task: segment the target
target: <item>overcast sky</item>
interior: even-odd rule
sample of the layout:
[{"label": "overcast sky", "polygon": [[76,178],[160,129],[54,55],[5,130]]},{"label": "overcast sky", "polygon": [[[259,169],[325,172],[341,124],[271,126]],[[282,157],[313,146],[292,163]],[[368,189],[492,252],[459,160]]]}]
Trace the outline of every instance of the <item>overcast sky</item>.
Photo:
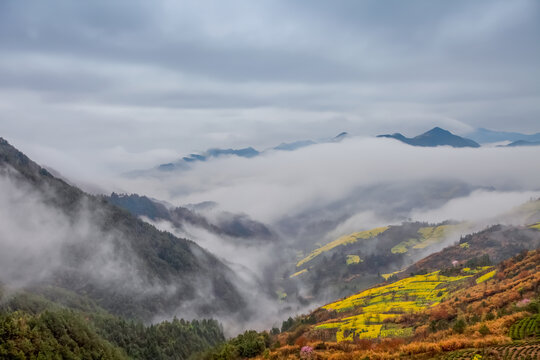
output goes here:
[{"label": "overcast sky", "polygon": [[334,136],[342,131],[364,136],[399,131],[411,136],[438,125],[463,134],[476,127],[527,132],[540,132],[540,2],[535,0],[493,1],[338,1],[134,1],[36,1],[0,1],[0,134],[37,160],[63,169],[91,156],[110,167],[133,168],[172,160],[180,154],[215,147],[237,147],[251,145],[260,149],[286,141]]}]

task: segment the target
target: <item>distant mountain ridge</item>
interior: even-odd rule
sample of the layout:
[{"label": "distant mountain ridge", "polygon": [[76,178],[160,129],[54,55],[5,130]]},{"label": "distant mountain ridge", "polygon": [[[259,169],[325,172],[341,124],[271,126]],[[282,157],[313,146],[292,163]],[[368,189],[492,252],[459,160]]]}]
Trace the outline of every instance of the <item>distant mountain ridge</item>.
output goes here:
[{"label": "distant mountain ridge", "polygon": [[392,138],[413,146],[426,147],[449,146],[458,148],[467,147],[477,148],[481,146],[475,141],[455,135],[448,131],[439,127],[434,127],[434,128],[422,134],[412,138],[408,138],[400,133],[378,135],[379,138]]},{"label": "distant mountain ridge", "polygon": [[244,239],[244,244],[248,241],[254,243],[258,241],[270,241],[275,240],[275,236],[265,224],[250,219],[247,215],[225,213],[221,213],[218,220],[210,220],[196,210],[185,207],[168,207],[156,200],[134,194],[129,195],[113,193],[109,196],[104,197],[108,202],[126,210],[136,216],[145,216],[152,220],[165,220],[170,222],[174,226],[181,229],[188,224],[208,231],[218,235],[224,235],[238,239]]},{"label": "distant mountain ridge", "polygon": [[[198,162],[204,162],[213,158],[217,158],[225,156],[234,156],[244,158],[254,158],[268,151],[291,151],[317,144],[326,143],[339,142],[349,136],[348,132],[343,132],[332,138],[317,140],[300,140],[288,143],[282,143],[269,149],[260,151],[252,147],[248,147],[237,149],[228,148],[228,149],[212,148],[200,154],[193,153],[183,157],[177,161],[159,165],[155,168],[159,171],[167,171],[186,170],[190,168],[193,163]],[[146,172],[144,171],[134,171],[129,174],[136,175]]]},{"label": "distant mountain ridge", "polygon": [[492,143],[506,141],[514,142],[522,140],[529,142],[540,142],[540,133],[530,134],[526,134],[515,132],[511,132],[495,131],[483,128],[480,128],[466,134],[467,137],[481,144],[486,143]]},{"label": "distant mountain ridge", "polygon": [[259,155],[261,153],[250,146],[246,148],[236,149],[225,149],[213,148],[208,150],[202,154],[191,154],[184,157],[178,161],[174,163],[170,163],[162,164],[158,166],[158,170],[165,171],[169,171],[179,169],[185,169],[189,168],[189,164],[195,162],[202,162],[206,161],[211,158],[216,158],[222,156],[227,156],[231,155],[246,158],[251,158]]},{"label": "distant mountain ridge", "polygon": [[540,146],[540,141],[530,141],[522,140],[518,140],[504,146],[502,147],[519,147],[536,146]]}]

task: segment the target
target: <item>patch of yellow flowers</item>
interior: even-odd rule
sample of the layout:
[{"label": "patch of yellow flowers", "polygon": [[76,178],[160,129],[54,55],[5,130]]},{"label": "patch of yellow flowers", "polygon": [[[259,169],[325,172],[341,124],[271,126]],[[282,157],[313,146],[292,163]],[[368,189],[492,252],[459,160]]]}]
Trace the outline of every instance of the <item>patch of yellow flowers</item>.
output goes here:
[{"label": "patch of yellow flowers", "polygon": [[358,232],[343,236],[313,251],[307,256],[298,262],[295,266],[299,267],[310,261],[321,254],[339,246],[355,243],[360,239],[368,239],[373,238],[387,230],[389,226],[385,226],[365,231]]},{"label": "patch of yellow flowers", "polygon": [[394,283],[365,290],[357,294],[324,306],[325,310],[334,310],[338,312],[350,311],[359,312],[359,314],[317,325],[315,329],[337,329],[336,338],[337,342],[359,338],[375,338],[381,336],[406,336],[411,333],[411,329],[392,327],[392,324],[384,324],[385,319],[396,317],[401,314],[417,312],[437,304],[447,293],[446,285],[473,275],[453,276],[443,276],[437,271],[424,275],[417,275],[400,280]]}]

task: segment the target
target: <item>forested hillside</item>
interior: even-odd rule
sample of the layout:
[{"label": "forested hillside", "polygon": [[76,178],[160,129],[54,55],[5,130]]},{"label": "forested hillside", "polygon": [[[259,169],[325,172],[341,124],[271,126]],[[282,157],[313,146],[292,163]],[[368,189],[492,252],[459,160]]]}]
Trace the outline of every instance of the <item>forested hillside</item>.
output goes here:
[{"label": "forested hillside", "polygon": [[261,223],[251,219],[246,215],[235,214],[223,212],[219,213],[216,220],[210,220],[199,212],[185,207],[178,207],[168,206],[153,199],[135,194],[128,195],[112,193],[111,195],[104,198],[110,203],[126,210],[136,216],[145,216],[154,221],[165,220],[169,222],[178,229],[182,230],[186,225],[204,229],[212,233],[246,244],[252,244],[262,241],[268,241],[275,240],[275,236],[268,227]]},{"label": "forested hillside", "polygon": [[[5,192],[5,217],[13,216],[18,225],[5,241],[11,246],[2,252],[0,280],[8,286],[22,286],[29,289],[47,284],[70,290],[94,300],[102,307],[115,314],[147,321],[159,317],[170,317],[176,313],[189,314],[193,316],[226,316],[241,319],[246,317],[245,302],[233,283],[235,276],[219,259],[188,240],[178,238],[167,232],[160,231],[127,212],[109,203],[100,197],[91,196],[55,177],[10,145],[7,141],[0,139],[0,179]],[[9,254],[10,248],[13,253],[22,253],[17,260]],[[26,215],[14,217],[19,213]]]},{"label": "forested hillside", "polygon": [[71,309],[47,300],[42,296],[21,292],[0,297],[0,358],[5,359],[178,359],[186,359],[195,352],[200,352],[225,340],[220,325],[214,320],[195,320],[191,322],[175,319],[148,326],[136,321],[126,320],[108,313],[87,299],[69,293]]}]

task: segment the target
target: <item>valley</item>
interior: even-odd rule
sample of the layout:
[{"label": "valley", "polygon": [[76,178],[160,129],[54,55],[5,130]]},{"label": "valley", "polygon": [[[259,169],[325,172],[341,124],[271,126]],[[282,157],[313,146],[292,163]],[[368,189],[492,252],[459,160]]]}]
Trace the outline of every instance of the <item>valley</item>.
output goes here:
[{"label": "valley", "polygon": [[[377,358],[393,358],[392,352],[423,357],[438,354],[457,358],[481,349],[497,353],[497,346],[509,346],[507,352],[535,352],[535,307],[538,300],[538,249],[540,245],[540,200],[531,200],[490,220],[495,223],[500,219],[519,219],[524,225],[499,224],[486,226],[472,221],[434,223],[409,221],[353,232],[315,246],[288,242],[279,228],[252,219],[247,215],[216,210],[216,204],[208,203],[175,207],[166,202],[135,194],[90,195],[56,178],[2,139],[0,151],[4,186],[12,187],[14,196],[21,191],[32,196],[31,207],[53,211],[42,220],[77,225],[83,218],[89,221],[89,231],[79,233],[77,238],[60,238],[37,254],[28,254],[26,261],[37,261],[32,256],[55,256],[55,262],[38,264],[50,274],[36,281],[19,276],[17,286],[5,270],[2,279],[2,324],[6,337],[0,349],[5,354],[43,354],[48,351],[61,352],[70,356],[141,359],[195,356],[214,359],[230,344],[230,359],[240,356],[301,357],[306,346],[320,357],[356,356],[364,353]],[[276,255],[261,268],[243,268],[219,251],[226,248],[255,252],[263,246]],[[269,332],[248,331],[228,341],[219,322],[226,324],[228,337],[261,320]],[[463,338],[461,327],[488,334],[487,339]],[[245,341],[259,343],[259,348],[248,355],[239,353]],[[490,310],[479,316],[471,313],[479,301]],[[208,248],[199,247],[205,236],[219,239]],[[21,205],[4,196],[3,202],[18,212]],[[88,273],[84,264],[102,266],[103,272]],[[269,311],[263,320],[257,304],[261,299]],[[472,298],[456,308],[448,305],[463,297]],[[114,258],[101,256],[102,249],[113,249]],[[516,300],[528,305],[522,310],[516,310]],[[177,315],[192,317],[196,320],[177,320]],[[433,341],[445,341],[452,345],[434,345]],[[257,295],[253,298],[246,290],[248,286]],[[103,271],[113,265],[116,269],[114,273]],[[524,346],[510,342],[525,339]],[[194,235],[195,242],[181,237]],[[314,307],[307,315],[296,315]],[[502,317],[502,325],[492,322]],[[13,251],[19,251],[17,245],[11,245]],[[59,246],[65,250],[56,255]],[[519,286],[519,299],[514,295]],[[12,264],[4,257],[3,264]],[[156,229],[166,225],[166,231]],[[22,345],[28,340],[34,345]]]},{"label": "valley", "polygon": [[241,0],[91,0],[1,0],[0,11],[0,360],[540,360],[540,19],[540,0],[410,0],[406,1],[354,0],[327,1]]}]

